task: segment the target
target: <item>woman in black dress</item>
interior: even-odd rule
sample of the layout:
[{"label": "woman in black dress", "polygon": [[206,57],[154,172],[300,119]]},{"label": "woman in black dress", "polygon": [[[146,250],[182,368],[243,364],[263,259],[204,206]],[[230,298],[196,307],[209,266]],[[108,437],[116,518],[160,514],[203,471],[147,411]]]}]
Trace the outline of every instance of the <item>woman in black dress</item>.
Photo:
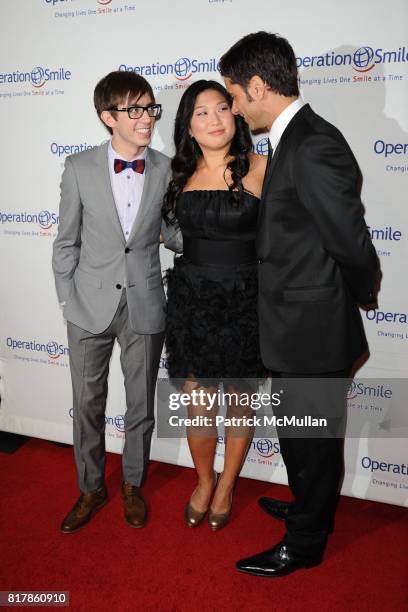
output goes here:
[{"label": "woman in black dress", "polygon": [[[224,392],[236,392],[243,389],[242,379],[255,379],[265,376],[259,350],[257,310],[257,264],[255,239],[259,202],[267,159],[251,153],[251,139],[245,121],[231,112],[232,100],[223,86],[216,82],[201,80],[191,85],[183,94],[176,117],[174,136],[176,153],[172,161],[172,178],[165,197],[163,216],[169,222],[175,216],[183,235],[183,256],[175,260],[174,268],[167,272],[168,299],[166,337],[167,365],[170,378],[182,379],[183,392],[191,393],[193,389],[217,390],[219,382],[224,380]],[[226,436],[224,470],[217,482],[213,467],[217,440],[215,429],[203,433],[192,428],[187,430],[188,443],[198,478],[198,484],[185,508],[185,521],[191,527],[199,525],[209,508],[209,524],[214,531],[225,525],[230,515],[233,488],[248,449],[252,432],[247,426]],[[200,406],[189,406],[189,416],[209,415],[208,407],[202,402]],[[242,416],[237,402],[231,400],[227,415]]]}]

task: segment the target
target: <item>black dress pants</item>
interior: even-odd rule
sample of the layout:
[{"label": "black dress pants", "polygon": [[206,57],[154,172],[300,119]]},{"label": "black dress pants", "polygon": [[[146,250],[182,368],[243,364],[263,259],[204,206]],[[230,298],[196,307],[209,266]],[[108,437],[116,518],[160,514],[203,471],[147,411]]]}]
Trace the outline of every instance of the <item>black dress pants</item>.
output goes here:
[{"label": "black dress pants", "polygon": [[[331,402],[330,394],[326,393],[323,410],[321,396],[316,407],[317,414],[327,416],[330,422],[336,424],[335,431],[319,437],[303,437],[301,433],[295,437],[287,437],[288,429],[277,427],[281,451],[287,471],[289,485],[294,497],[286,522],[287,531],[283,541],[294,554],[312,556],[322,554],[327,542],[328,534],[333,530],[335,513],[344,470],[344,461],[343,457],[344,439],[343,433],[346,415],[346,396],[347,382],[350,372],[349,368],[341,371],[317,374],[311,374],[272,372],[272,379],[315,379],[310,383],[319,387],[332,389],[335,396]],[[298,396],[293,398],[296,405],[295,414],[299,416],[310,413],[311,403],[302,393],[302,384],[293,387]],[[281,411],[274,409],[274,413],[281,416],[285,413],[285,406]],[[326,379],[338,379],[332,383]],[[277,380],[278,386],[284,381]]]}]

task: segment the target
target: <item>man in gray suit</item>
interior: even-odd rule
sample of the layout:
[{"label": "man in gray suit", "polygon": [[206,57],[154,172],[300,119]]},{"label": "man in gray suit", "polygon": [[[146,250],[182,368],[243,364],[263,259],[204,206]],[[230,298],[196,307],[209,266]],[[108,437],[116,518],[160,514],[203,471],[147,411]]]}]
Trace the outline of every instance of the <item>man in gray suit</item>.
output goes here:
[{"label": "man in gray suit", "polygon": [[73,393],[74,446],[80,497],[61,525],[62,533],[72,533],[83,527],[108,500],[104,479],[105,445],[105,413],[109,364],[115,340],[119,341],[126,394],[125,435],[122,494],[126,521],[133,527],[143,527],[147,518],[147,509],[139,488],[143,480],[149,457],[151,437],[154,425],[154,393],[164,335],[165,303],[159,254],[160,231],[167,247],[177,251],[181,250],[179,233],[170,225],[168,229],[161,221],[161,203],[169,180],[170,162],[166,156],[148,147],[156,120],[160,118],[161,106],[156,104],[151,86],[144,78],[134,73],[115,71],[103,78],[95,88],[94,103],[99,117],[112,136],[110,142],[67,158],[61,184],[60,223],[53,251],[53,268],[57,292],[67,323]]}]

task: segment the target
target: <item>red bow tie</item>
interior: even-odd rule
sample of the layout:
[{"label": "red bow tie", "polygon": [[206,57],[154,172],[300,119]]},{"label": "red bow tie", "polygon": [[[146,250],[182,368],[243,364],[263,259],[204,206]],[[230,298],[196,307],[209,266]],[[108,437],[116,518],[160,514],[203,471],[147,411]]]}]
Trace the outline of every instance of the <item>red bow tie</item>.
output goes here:
[{"label": "red bow tie", "polygon": [[114,159],[114,172],[119,173],[128,168],[132,168],[136,172],[142,174],[144,173],[145,165],[145,159],[139,159],[132,161],[127,161],[120,159]]}]

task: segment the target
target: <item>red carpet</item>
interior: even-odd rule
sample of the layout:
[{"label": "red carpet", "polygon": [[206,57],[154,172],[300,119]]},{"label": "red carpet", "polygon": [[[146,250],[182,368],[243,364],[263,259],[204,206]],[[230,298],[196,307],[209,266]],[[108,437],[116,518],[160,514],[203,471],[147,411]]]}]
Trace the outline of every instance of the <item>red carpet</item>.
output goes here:
[{"label": "red carpet", "polygon": [[151,510],[149,525],[141,530],[130,529],[123,520],[119,490],[121,481],[120,456],[109,454],[106,472],[111,501],[82,531],[72,535],[63,535],[58,532],[59,523],[77,497],[72,449],[58,447],[42,440],[32,440],[12,455],[0,454],[1,509],[0,513],[1,545],[0,590],[69,590],[72,610],[121,611],[134,610],[177,611],[304,611],[312,609],[325,610],[407,610],[407,554],[408,533],[407,510],[399,507],[342,497],[337,518],[337,527],[327,550],[325,563],[317,568],[299,571],[285,578],[265,579],[240,574],[233,567],[237,559],[269,547],[280,539],[284,527],[257,508],[256,500],[261,494],[288,499],[289,488],[241,478],[236,488],[232,521],[224,530],[213,534],[205,523],[193,531],[185,527],[182,521],[183,507],[195,484],[193,470],[152,462],[144,492]]}]

